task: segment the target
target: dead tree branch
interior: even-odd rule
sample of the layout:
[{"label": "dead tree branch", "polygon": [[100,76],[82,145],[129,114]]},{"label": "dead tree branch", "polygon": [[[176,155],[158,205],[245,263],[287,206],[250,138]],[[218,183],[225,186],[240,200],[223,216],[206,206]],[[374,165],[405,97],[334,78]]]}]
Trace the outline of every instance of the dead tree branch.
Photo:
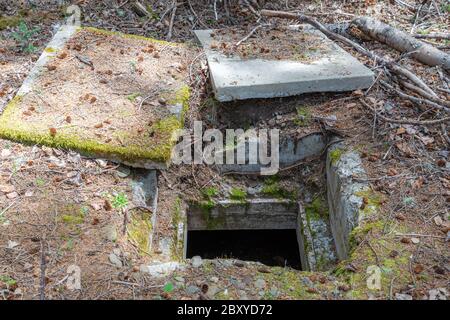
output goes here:
[{"label": "dead tree branch", "polygon": [[358,17],[351,22],[355,26],[365,34],[376,40],[385,44],[403,53],[408,53],[413,58],[425,64],[432,66],[442,66],[445,70],[450,71],[450,55],[442,51],[431,45],[416,39],[408,34],[370,17]]}]

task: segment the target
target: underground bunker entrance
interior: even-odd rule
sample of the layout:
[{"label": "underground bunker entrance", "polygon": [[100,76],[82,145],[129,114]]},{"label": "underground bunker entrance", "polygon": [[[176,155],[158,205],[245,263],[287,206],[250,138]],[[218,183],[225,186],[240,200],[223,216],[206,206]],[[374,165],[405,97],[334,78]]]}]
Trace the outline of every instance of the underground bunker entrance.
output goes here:
[{"label": "underground bunker entrance", "polygon": [[186,258],[191,258],[194,256],[200,256],[205,259],[226,258],[240,259],[241,260],[259,262],[269,266],[290,267],[294,269],[301,270],[301,263],[296,231],[295,229],[267,229],[263,230],[192,230],[187,232],[186,254]]}]

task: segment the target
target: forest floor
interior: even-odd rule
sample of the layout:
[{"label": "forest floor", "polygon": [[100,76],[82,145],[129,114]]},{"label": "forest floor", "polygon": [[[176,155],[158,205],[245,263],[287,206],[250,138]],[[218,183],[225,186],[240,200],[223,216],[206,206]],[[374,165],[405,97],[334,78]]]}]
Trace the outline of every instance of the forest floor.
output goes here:
[{"label": "forest floor", "polygon": [[[450,174],[448,124],[429,125],[419,121],[443,118],[439,112],[424,111],[411,102],[386,89],[377,81],[366,91],[335,94],[312,94],[284,99],[281,113],[273,114],[273,101],[251,101],[262,105],[260,114],[251,118],[249,125],[256,127],[276,127],[290,133],[304,134],[307,130],[295,121],[299,106],[312,117],[337,116],[332,130],[344,137],[346,145],[360,153],[371,187],[381,200],[377,213],[364,222],[355,234],[355,245],[350,258],[328,272],[306,272],[285,268],[224,260],[204,261],[201,266],[189,264],[168,278],[155,278],[139,271],[139,266],[150,261],[128,243],[122,233],[123,217],[120,202],[132,198],[131,175],[124,167],[105,161],[86,158],[74,152],[30,145],[0,139],[0,299],[246,299],[428,299],[447,298],[449,291],[449,232]],[[237,1],[186,1],[175,6],[169,1],[145,1],[149,15],[141,18],[132,7],[133,1],[99,1],[81,0],[76,3],[81,8],[83,25],[178,42],[194,42],[192,30],[257,25],[255,14]],[[35,3],[32,7],[0,0],[0,111],[12,99],[57,28],[64,22],[66,6]],[[369,0],[335,1],[283,1],[267,1],[263,8],[279,10],[298,10],[325,23],[346,23],[361,15],[372,16],[408,33],[421,34],[448,32],[450,9],[446,1],[416,1],[385,1]],[[174,167],[160,173],[160,210],[169,212],[175,208],[177,196],[196,195],[200,186],[218,183],[221,177],[212,169],[202,166]],[[243,124],[228,114],[245,114],[245,104],[221,106],[213,120],[208,108],[214,103],[204,67],[205,60],[201,57],[193,64],[191,109],[186,126],[190,127],[196,118],[236,127]],[[441,69],[424,65],[376,41],[360,41],[366,48],[394,59],[415,72],[446,101],[450,99],[449,79]],[[82,269],[82,290],[70,290],[66,287],[67,271],[72,264]],[[382,269],[382,286],[380,290],[368,290],[366,282],[369,275],[366,271],[373,264]],[[374,63],[351,48],[340,45],[376,72],[377,79],[389,80]],[[398,123],[378,117],[361,102],[362,98],[374,106],[389,119],[415,119],[418,123]],[[447,52],[450,48],[448,40],[426,39]],[[19,21],[27,23],[19,40],[12,35],[20,29]],[[163,220],[160,232],[171,228],[170,220]],[[121,268],[111,262],[111,253],[120,259]],[[300,169],[294,168],[280,175],[297,175]],[[321,126],[313,121],[310,126]]]}]

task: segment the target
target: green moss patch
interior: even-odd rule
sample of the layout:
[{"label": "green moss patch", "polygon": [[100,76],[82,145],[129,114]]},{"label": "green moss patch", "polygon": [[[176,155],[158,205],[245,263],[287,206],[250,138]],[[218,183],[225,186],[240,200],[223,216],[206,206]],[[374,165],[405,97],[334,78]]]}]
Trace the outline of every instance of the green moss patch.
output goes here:
[{"label": "green moss patch", "polygon": [[131,213],[129,218],[130,220],[127,226],[127,233],[129,238],[139,249],[141,254],[147,254],[149,250],[150,242],[150,236],[152,229],[151,218],[151,214],[147,211],[136,209]]}]

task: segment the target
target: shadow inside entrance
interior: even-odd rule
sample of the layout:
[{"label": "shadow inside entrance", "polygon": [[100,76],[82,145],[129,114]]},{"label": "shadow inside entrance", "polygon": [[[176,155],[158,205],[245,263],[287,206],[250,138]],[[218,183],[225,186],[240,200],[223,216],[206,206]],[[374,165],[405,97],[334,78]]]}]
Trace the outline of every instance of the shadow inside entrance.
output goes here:
[{"label": "shadow inside entrance", "polygon": [[198,255],[205,259],[224,258],[231,258],[249,261],[258,261],[266,265],[271,266],[289,267],[300,270],[301,266],[296,230],[290,229],[288,230],[216,230],[188,231],[186,258],[191,258]]}]

